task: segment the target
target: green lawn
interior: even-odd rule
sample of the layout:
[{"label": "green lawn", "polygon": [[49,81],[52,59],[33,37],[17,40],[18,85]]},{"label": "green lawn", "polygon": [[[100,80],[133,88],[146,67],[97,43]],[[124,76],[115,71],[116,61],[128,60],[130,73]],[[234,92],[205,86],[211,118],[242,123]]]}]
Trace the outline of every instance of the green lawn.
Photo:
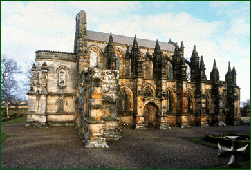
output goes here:
[{"label": "green lawn", "polygon": [[4,134],[6,133],[1,132],[1,143],[2,143],[10,136],[6,134]]},{"label": "green lawn", "polygon": [[190,137],[184,137],[181,139],[187,140],[191,142],[192,142],[206,146],[217,148],[218,148],[218,144],[213,144],[215,143],[208,142],[204,140],[204,137],[192,137],[194,138]]},{"label": "green lawn", "polygon": [[27,118],[27,116],[22,116],[24,117],[21,117],[7,121],[3,122],[1,122],[1,125],[9,124],[18,123],[22,123],[26,122]]},{"label": "green lawn", "polygon": [[[27,118],[27,116],[22,116],[24,117],[21,117],[7,121],[3,122],[1,122],[1,125],[10,124],[18,123],[22,123],[26,122]],[[4,134],[6,133],[1,132],[1,143],[3,143],[9,136],[10,135]]]}]

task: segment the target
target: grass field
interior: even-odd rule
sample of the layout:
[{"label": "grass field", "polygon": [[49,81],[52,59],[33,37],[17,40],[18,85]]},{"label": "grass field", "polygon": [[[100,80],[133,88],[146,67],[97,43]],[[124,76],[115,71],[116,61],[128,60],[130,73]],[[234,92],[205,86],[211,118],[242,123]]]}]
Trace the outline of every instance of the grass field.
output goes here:
[{"label": "grass field", "polygon": [[24,117],[21,117],[7,121],[3,122],[1,122],[1,125],[9,124],[18,123],[22,123],[26,122],[27,118],[27,116],[22,116]]},{"label": "grass field", "polygon": [[206,146],[215,147],[213,148],[218,148],[218,144],[213,144],[215,143],[208,142],[204,140],[204,137],[192,137],[194,138],[188,137],[184,137],[181,139],[187,140],[191,142],[192,142]]},{"label": "grass field", "polygon": [[[22,123],[26,122],[27,118],[27,116],[22,116],[24,117],[21,117],[11,120],[3,122],[1,122],[1,125],[10,124],[18,123]],[[3,143],[9,136],[9,135],[2,132],[1,133],[1,143]]]}]

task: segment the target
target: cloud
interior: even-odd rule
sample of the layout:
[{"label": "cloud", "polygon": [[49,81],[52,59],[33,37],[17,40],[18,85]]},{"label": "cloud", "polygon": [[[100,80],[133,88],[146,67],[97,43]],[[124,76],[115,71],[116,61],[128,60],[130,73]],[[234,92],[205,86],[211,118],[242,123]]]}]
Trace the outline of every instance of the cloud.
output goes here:
[{"label": "cloud", "polygon": [[[250,15],[249,3],[229,2],[209,2],[210,6],[224,16],[228,20],[221,20],[220,16],[218,20],[208,22],[184,12],[175,13],[173,12],[154,14],[146,14],[142,15],[138,13],[143,7],[143,3],[138,1],[134,2],[129,1],[101,2],[84,1],[72,2],[74,1],[62,2],[28,2],[25,4],[21,2],[7,2],[5,1],[1,3],[1,43],[2,41],[1,51],[7,53],[7,55],[14,56],[18,55],[17,59],[22,63],[34,60],[35,50],[42,50],[46,49],[50,50],[72,52],[75,32],[75,16],[80,10],[84,9],[87,14],[87,26],[89,30],[105,32],[133,37],[136,33],[138,38],[157,40],[167,42],[170,38],[180,45],[180,41],[184,41],[185,49],[185,57],[190,58],[194,45],[196,45],[199,55],[203,55],[206,67],[206,72],[208,79],[213,65],[213,59],[216,59],[220,74],[220,79],[224,80],[227,69],[227,62],[231,60],[231,65],[235,65],[237,72],[237,79],[239,87],[249,90],[249,71],[242,71],[250,68],[249,60],[250,52]],[[160,2],[154,3],[155,3],[156,9],[161,8]],[[244,100],[249,93],[244,93]],[[231,4],[237,5],[236,10]]]},{"label": "cloud", "polygon": [[141,7],[139,1],[68,1],[67,4],[72,8],[77,11],[84,10],[88,14],[87,17],[87,21],[96,22],[103,22],[110,18],[107,17],[119,18],[117,17],[122,17],[127,13],[130,11],[137,9],[138,9]]},{"label": "cloud", "polygon": [[235,3],[236,2],[230,1],[212,1],[209,3],[211,7],[223,7],[231,5]]},{"label": "cloud", "polygon": [[[57,36],[62,32],[71,32],[74,28],[74,22],[75,24],[74,18],[72,18],[67,15],[60,10],[60,7],[57,2],[53,3],[45,2],[30,2],[25,6],[19,5],[23,8],[21,9],[20,9],[18,13],[14,13],[7,18],[7,21],[3,22],[7,25],[11,27],[15,27],[21,30],[25,30],[33,33],[37,32],[45,37],[53,37]],[[18,6],[14,3],[13,4],[14,6]],[[54,7],[57,5],[57,8]],[[50,32],[50,34],[47,33]]]}]

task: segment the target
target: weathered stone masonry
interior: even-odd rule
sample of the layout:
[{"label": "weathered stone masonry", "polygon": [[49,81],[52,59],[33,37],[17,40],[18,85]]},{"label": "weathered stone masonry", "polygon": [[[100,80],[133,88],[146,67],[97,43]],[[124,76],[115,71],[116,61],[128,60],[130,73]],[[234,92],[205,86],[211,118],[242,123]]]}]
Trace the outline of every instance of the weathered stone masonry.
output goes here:
[{"label": "weathered stone masonry", "polygon": [[31,88],[28,93],[29,99],[27,126],[71,126],[75,125],[79,130],[79,134],[84,140],[85,147],[108,147],[106,140],[117,140],[121,137],[120,128],[129,128],[142,129],[155,128],[166,129],[170,126],[204,126],[213,125],[220,121],[233,125],[237,124],[240,119],[240,89],[236,84],[236,68],[231,69],[230,64],[224,81],[220,81],[215,59],[209,81],[205,74],[206,67],[202,55],[200,58],[195,45],[189,61],[184,58],[184,45],[182,41],[180,47],[170,39],[168,43],[142,39],[123,36],[87,30],[86,15],[84,11],[80,11],[76,18],[76,27],[74,49],[74,53],[69,53],[49,51],[36,51],[36,63],[32,67]]}]

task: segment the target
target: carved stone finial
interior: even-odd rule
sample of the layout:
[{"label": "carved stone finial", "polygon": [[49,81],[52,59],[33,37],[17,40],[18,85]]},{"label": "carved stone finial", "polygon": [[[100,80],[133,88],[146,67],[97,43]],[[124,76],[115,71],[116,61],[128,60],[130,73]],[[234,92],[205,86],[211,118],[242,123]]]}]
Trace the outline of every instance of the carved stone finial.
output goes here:
[{"label": "carved stone finial", "polygon": [[196,47],[196,45],[194,45],[194,47],[193,51],[196,52],[197,52]]},{"label": "carved stone finial", "polygon": [[109,42],[113,42],[112,32],[111,34],[110,32],[109,41]]},{"label": "carved stone finial", "polygon": [[136,40],[136,33],[134,39],[133,43],[133,47],[138,47],[138,44]]},{"label": "carved stone finial", "polygon": [[181,48],[180,46],[181,50],[183,48],[185,48],[182,40],[181,42]]},{"label": "carved stone finial", "polygon": [[230,61],[228,61],[228,72],[231,72]]}]

